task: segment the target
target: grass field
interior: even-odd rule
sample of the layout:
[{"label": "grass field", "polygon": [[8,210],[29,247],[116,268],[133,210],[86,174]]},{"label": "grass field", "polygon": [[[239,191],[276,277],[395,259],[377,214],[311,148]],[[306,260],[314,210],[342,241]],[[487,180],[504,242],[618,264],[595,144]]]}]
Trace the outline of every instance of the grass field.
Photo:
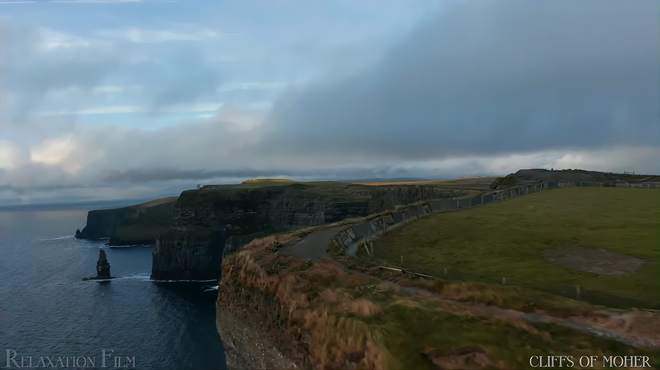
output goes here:
[{"label": "grass field", "polygon": [[620,307],[660,308],[660,191],[643,189],[588,188],[567,188],[538,193],[469,210],[432,215],[391,232],[375,243],[375,256],[397,266],[402,262],[406,268],[450,279],[491,283],[500,283],[504,277],[507,285],[520,286],[572,297],[578,296],[588,302]]}]

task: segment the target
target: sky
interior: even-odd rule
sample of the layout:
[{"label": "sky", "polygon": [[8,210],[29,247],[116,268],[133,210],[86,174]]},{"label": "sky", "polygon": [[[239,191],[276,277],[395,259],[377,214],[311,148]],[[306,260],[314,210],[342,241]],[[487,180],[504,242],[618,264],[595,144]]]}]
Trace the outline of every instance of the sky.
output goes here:
[{"label": "sky", "polygon": [[0,205],[155,197],[174,194],[198,184],[229,183],[252,177],[290,177],[298,179],[427,178],[503,175],[521,168],[574,168],[660,174],[660,3],[655,0],[378,0],[291,1],[153,0],[0,0]]}]

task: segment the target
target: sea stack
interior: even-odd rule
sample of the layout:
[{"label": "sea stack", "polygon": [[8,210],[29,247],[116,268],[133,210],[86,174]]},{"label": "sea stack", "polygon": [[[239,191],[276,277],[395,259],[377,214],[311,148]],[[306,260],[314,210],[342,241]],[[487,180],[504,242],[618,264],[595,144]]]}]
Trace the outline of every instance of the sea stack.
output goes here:
[{"label": "sea stack", "polygon": [[107,259],[106,253],[102,248],[99,252],[99,257],[97,263],[97,274],[96,279],[109,279],[111,278],[110,269],[110,265]]}]

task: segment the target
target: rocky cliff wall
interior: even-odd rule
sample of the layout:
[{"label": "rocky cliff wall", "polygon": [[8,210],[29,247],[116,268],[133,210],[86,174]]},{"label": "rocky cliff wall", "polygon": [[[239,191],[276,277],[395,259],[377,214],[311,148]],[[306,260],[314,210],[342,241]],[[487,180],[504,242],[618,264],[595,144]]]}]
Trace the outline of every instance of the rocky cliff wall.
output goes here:
[{"label": "rocky cliff wall", "polygon": [[145,244],[154,243],[156,237],[170,228],[173,216],[175,198],[165,198],[137,205],[113,209],[88,211],[86,226],[80,231],[76,231],[76,237],[82,239],[108,239],[110,245]]},{"label": "rocky cliff wall", "polygon": [[225,237],[223,231],[195,230],[172,230],[158,238],[152,251],[152,269],[151,278],[155,280],[213,280],[218,278],[225,241]]},{"label": "rocky cliff wall", "polygon": [[[214,186],[183,192],[174,206],[171,230],[158,238],[153,255],[153,277],[159,279],[190,279],[196,278],[210,279],[219,277],[219,269],[207,264],[208,260],[214,263],[218,261],[217,252],[222,255],[234,251],[254,239],[275,233],[334,222],[353,217],[361,217],[396,205],[431,198],[444,198],[456,195],[456,191],[427,186],[374,187],[337,183],[297,184],[270,186]],[[222,233],[222,241],[206,239],[211,232]]]},{"label": "rocky cliff wall", "polygon": [[297,183],[282,185],[256,186],[237,185],[233,186],[209,186],[194,190],[184,191],[175,202],[141,205],[113,210],[93,211],[88,214],[88,224],[78,236],[84,238],[110,237],[110,244],[154,243],[152,278],[170,280],[212,279],[218,277],[219,256],[237,249],[254,239],[279,232],[340,221],[349,218],[364,216],[421,200],[444,199],[463,194],[463,192],[430,185],[384,186],[368,186],[331,182],[315,183]]},{"label": "rocky cliff wall", "polygon": [[119,208],[121,209],[93,210],[88,212],[86,224],[81,231],[76,230],[76,237],[83,239],[92,239],[90,240],[109,238],[112,234],[117,224],[119,223],[123,213],[125,212],[125,208]]}]

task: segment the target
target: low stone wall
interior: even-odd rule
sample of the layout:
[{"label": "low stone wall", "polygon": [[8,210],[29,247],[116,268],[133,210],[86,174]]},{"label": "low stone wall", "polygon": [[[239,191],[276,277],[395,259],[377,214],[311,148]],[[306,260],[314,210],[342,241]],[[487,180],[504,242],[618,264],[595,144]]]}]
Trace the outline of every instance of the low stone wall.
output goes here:
[{"label": "low stone wall", "polygon": [[343,254],[355,255],[360,245],[367,241],[372,240],[393,229],[398,227],[434,212],[429,201],[421,203],[400,207],[395,210],[369,218],[364,221],[353,224],[338,232],[331,242],[338,246]]}]

